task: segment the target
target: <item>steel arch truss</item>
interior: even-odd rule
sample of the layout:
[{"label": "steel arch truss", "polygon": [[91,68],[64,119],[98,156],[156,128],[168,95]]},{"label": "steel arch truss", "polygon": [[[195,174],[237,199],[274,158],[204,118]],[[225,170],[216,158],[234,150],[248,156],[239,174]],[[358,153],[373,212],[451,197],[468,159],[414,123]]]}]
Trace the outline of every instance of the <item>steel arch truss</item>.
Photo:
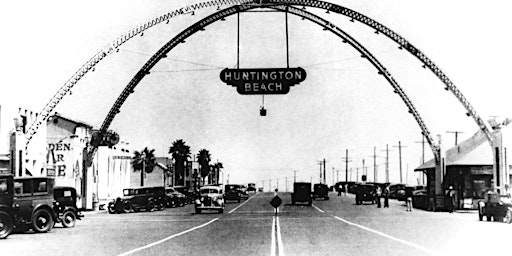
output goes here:
[{"label": "steel arch truss", "polygon": [[172,39],[157,51],[146,63],[132,79],[119,96],[106,117],[100,129],[100,132],[106,132],[115,117],[120,111],[120,109],[130,94],[134,92],[135,88],[146,75],[150,73],[151,68],[162,59],[176,46],[193,34],[204,29],[206,26],[211,24],[228,16],[255,8],[268,7],[281,11],[287,11],[293,14],[307,19],[327,29],[343,39],[343,42],[347,43],[360,52],[362,57],[366,58],[377,69],[379,74],[383,75],[393,88],[394,92],[398,94],[408,109],[415,119],[437,158],[437,147],[434,142],[430,132],[416,109],[404,91],[383,65],[363,46],[352,37],[338,27],[326,20],[318,16],[303,10],[289,6],[277,5],[279,6],[264,6],[244,5],[242,6],[235,6],[218,12],[192,25]]},{"label": "steel arch truss", "polygon": [[[472,117],[492,145],[492,132],[487,123],[481,119],[469,102],[443,71],[424,54],[404,38],[380,23],[358,12],[332,3],[315,0],[213,0],[184,7],[156,18],[130,31],[99,52],[88,61],[65,83],[45,107],[27,133],[27,146],[32,137],[37,131],[42,122],[46,121],[52,111],[61,100],[70,90],[88,71],[93,70],[94,66],[108,55],[117,50],[120,45],[153,26],[176,16],[191,13],[195,10],[207,7],[226,5],[239,5],[218,12],[195,24],[197,29],[203,30],[205,26],[214,22],[215,17],[222,15],[228,16],[234,13],[241,12],[254,8],[273,7],[283,8],[292,5],[319,8],[343,15],[360,22],[387,36],[398,44],[400,49],[404,49],[417,58],[437,76],[444,84],[446,90],[451,92],[465,108],[468,116]],[[114,105],[122,104],[128,95],[133,92],[134,86],[133,82],[142,79],[156,63],[152,57],[136,75],[120,96]],[[427,130],[423,128],[424,124],[407,97],[401,88],[393,86],[417,121],[434,152],[438,150]],[[392,77],[380,63],[376,62],[371,54],[364,54],[392,85],[396,83]],[[178,43],[195,32],[191,30],[187,34],[182,33],[176,37]],[[119,107],[113,107],[107,116],[113,116],[119,112]],[[102,125],[102,130],[113,122],[107,118]],[[155,56],[167,47],[171,50],[175,45],[166,44]],[[334,26],[327,22],[328,27],[332,31],[339,31]],[[356,47],[355,40],[352,46]],[[309,19],[315,22],[316,19]],[[439,153],[434,153],[435,157]]]}]

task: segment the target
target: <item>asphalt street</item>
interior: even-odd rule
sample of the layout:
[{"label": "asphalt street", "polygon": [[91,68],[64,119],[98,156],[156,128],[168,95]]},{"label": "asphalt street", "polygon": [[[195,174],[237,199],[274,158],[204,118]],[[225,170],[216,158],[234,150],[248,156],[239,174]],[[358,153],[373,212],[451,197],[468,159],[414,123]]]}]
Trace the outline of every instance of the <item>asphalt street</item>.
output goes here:
[{"label": "asphalt street", "polygon": [[356,205],[353,194],[339,196],[330,192],[330,200],[314,200],[313,206],[301,205],[291,205],[290,193],[278,193],[283,202],[277,215],[269,203],[274,193],[258,193],[239,203],[227,203],[224,213],[210,212],[195,215],[193,205],[160,211],[123,214],[109,214],[105,212],[87,212],[85,217],[73,228],[62,228],[59,223],[51,232],[43,234],[25,233],[11,234],[6,240],[0,240],[1,255],[272,255],[458,255],[488,255],[492,252],[507,256],[512,225],[503,223],[478,221],[477,213],[473,211],[451,213],[414,210],[408,213],[403,202],[390,200],[390,208],[377,208],[375,204]]}]

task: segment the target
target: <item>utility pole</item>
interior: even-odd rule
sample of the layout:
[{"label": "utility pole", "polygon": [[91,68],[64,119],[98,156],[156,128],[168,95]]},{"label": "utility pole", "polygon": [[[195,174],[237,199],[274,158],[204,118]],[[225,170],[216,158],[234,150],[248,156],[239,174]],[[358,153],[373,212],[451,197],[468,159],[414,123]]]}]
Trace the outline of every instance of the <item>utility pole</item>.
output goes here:
[{"label": "utility pole", "polygon": [[377,182],[377,171],[376,156],[377,158],[376,152],[376,148],[374,145],[374,152],[373,156],[374,164],[374,182]]},{"label": "utility pole", "polygon": [[321,184],[322,178],[322,161],[317,161],[317,162],[319,165],[319,175],[320,179],[319,181]]},{"label": "utility pole", "polygon": [[356,182],[358,182],[359,172],[358,173],[358,169],[356,166]]},{"label": "utility pole", "polygon": [[401,146],[401,142],[400,140],[398,146],[394,146],[394,147],[398,147],[399,151],[399,162],[400,178],[400,183],[403,183],[402,178],[402,162],[401,151],[402,147],[407,147],[402,145]]},{"label": "utility pole", "polygon": [[[423,136],[422,139],[422,141],[417,141],[414,143],[422,143],[422,159],[421,164],[424,164],[425,162],[425,136]],[[422,177],[422,184],[425,184],[425,175],[422,171],[421,173]]]},{"label": "utility pole", "polygon": [[285,192],[288,192],[287,186],[288,182],[287,181],[287,177],[285,177]]},{"label": "utility pole", "polygon": [[335,175],[334,177],[334,167],[332,167],[332,178],[333,184],[332,182],[333,186],[335,184],[334,179]]},{"label": "utility pole", "polygon": [[336,182],[339,182],[339,169],[337,169],[336,172]]},{"label": "utility pole", "polygon": [[296,181],[296,174],[297,170],[292,171],[294,172],[294,184]]},{"label": "utility pole", "polygon": [[346,174],[345,181],[348,182],[348,164],[349,160],[348,155],[348,149],[346,149],[346,156],[341,158],[343,159],[341,160],[345,160]]},{"label": "utility pole", "polygon": [[388,183],[389,183],[389,148],[387,143],[386,145],[386,158],[385,169],[386,167],[385,172],[385,182]]},{"label": "utility pole", "polygon": [[326,184],[327,184],[326,181],[326,161],[324,157],[323,162],[323,183]]},{"label": "utility pole", "polygon": [[446,133],[454,133],[455,135],[455,146],[459,145],[458,144],[458,134],[461,133],[465,133],[461,131],[446,131]]}]

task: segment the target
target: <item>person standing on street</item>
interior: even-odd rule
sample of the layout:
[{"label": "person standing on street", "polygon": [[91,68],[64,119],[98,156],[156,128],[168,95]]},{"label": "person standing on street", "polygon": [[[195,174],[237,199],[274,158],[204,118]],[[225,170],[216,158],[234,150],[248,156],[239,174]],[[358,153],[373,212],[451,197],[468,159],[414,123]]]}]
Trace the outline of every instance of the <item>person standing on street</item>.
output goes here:
[{"label": "person standing on street", "polygon": [[336,187],[337,192],[338,192],[337,196],[341,196],[342,189],[342,185],[340,184],[339,183]]},{"label": "person standing on street", "polygon": [[406,196],[406,201],[407,211],[412,211],[412,189],[407,189],[405,190]]},{"label": "person standing on street", "polygon": [[389,193],[390,195],[389,183],[385,188],[383,193],[384,197],[384,208],[389,208]]},{"label": "person standing on street", "polygon": [[449,186],[448,190],[446,194],[447,198],[447,207],[449,212],[452,213],[454,212],[455,206],[455,191],[453,190],[453,186]]},{"label": "person standing on street", "polygon": [[377,202],[377,208],[381,208],[381,202],[382,190],[380,186],[378,185],[376,185],[376,194],[375,198]]}]

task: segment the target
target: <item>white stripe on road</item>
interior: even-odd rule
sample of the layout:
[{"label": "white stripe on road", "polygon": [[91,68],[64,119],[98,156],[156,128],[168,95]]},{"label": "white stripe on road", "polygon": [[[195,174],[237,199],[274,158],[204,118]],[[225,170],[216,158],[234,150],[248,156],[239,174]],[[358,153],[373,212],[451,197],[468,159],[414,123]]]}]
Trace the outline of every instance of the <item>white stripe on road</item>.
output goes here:
[{"label": "white stripe on road", "polygon": [[270,256],[276,256],[276,246],[277,248],[277,255],[280,256],[284,256],[284,252],[280,228],[279,217],[277,216],[273,216],[272,226],[271,237],[271,251]]},{"label": "white stripe on road", "polygon": [[284,252],[282,240],[280,228],[279,218],[278,216],[276,217],[277,221],[276,223],[277,227],[277,239],[278,255],[280,256],[284,256]]},{"label": "white stripe on road", "polygon": [[218,220],[220,218],[216,218],[204,224],[203,224],[176,234],[170,236],[156,242],[137,248],[124,253],[117,255],[120,256],[124,256],[129,255],[142,250],[162,243],[171,239],[182,235],[192,231],[206,226]]},{"label": "white stripe on road", "polygon": [[379,231],[375,230],[369,228],[349,221],[336,216],[333,217],[343,222],[348,224],[371,232],[390,239],[410,246],[433,255],[439,255],[439,253],[435,251],[422,246],[394,237]]},{"label": "white stripe on road", "polygon": [[276,256],[276,252],[275,233],[276,229],[275,228],[276,219],[274,215],[272,223],[271,236],[271,251],[270,256]]},{"label": "white stripe on road", "polygon": [[313,207],[322,213],[325,213],[325,211],[321,210],[321,209],[314,205],[312,205]]},{"label": "white stripe on road", "polygon": [[229,212],[227,213],[230,214],[245,204],[249,201],[251,200],[259,194],[255,194],[255,195],[251,197],[247,200],[233,209]]}]

